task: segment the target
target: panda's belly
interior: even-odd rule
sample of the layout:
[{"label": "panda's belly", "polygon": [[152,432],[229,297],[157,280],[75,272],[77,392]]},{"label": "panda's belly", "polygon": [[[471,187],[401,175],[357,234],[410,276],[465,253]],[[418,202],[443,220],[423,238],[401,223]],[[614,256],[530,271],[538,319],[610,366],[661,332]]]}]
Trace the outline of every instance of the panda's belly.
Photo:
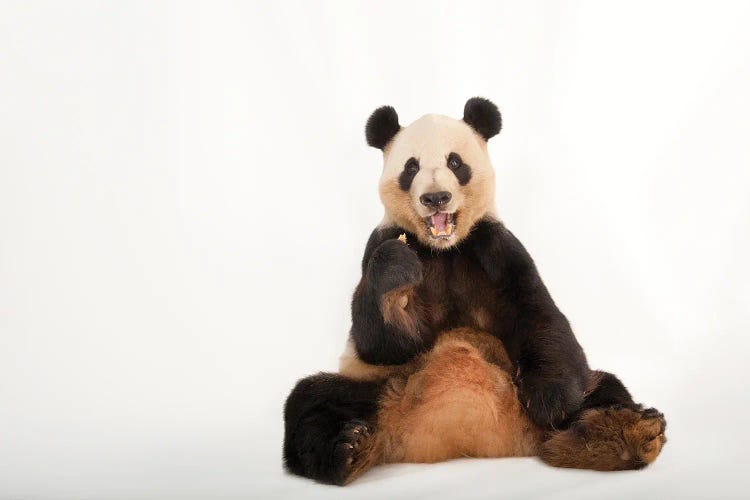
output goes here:
[{"label": "panda's belly", "polygon": [[509,375],[500,365],[487,361],[488,350],[497,350],[487,334],[459,329],[441,335],[435,346],[421,361],[417,369],[411,375],[393,383],[383,397],[378,417],[378,433],[384,446],[384,460],[390,462],[435,462],[464,456],[483,457],[524,456],[534,454],[539,431],[528,421],[519,404],[514,386]]}]

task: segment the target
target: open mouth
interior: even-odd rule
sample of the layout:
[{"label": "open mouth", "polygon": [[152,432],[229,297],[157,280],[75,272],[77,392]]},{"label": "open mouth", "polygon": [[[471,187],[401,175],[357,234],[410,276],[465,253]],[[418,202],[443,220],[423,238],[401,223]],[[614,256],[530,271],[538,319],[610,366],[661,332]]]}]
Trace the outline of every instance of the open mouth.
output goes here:
[{"label": "open mouth", "polygon": [[454,214],[442,212],[437,212],[434,214],[425,218],[425,220],[429,234],[432,239],[448,239],[453,237],[455,227]]}]

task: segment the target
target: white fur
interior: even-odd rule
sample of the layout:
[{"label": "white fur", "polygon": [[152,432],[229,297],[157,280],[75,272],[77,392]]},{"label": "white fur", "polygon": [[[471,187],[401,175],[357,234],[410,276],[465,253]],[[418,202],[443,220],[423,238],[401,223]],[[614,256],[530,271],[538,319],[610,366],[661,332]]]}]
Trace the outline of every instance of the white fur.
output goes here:
[{"label": "white fur", "polygon": [[[449,191],[453,197],[443,211],[453,213],[466,205],[466,197],[468,193],[482,191],[482,197],[473,196],[472,203],[482,203],[481,212],[494,215],[494,171],[488,154],[485,140],[463,121],[440,115],[430,114],[422,117],[399,131],[384,151],[384,166],[380,181],[381,188],[385,185],[396,182],[408,160],[413,157],[419,161],[420,169],[412,182],[408,195],[411,201],[411,207],[419,218],[426,218],[434,212],[420,203],[419,199],[422,194],[439,191]],[[451,152],[458,153],[471,168],[472,178],[467,186],[460,186],[457,178],[447,165],[447,158]],[[383,198],[381,190],[381,198],[384,204],[385,214],[382,226],[404,220],[404,213],[393,213],[404,210],[403,204],[397,207],[389,206],[388,200]]]}]

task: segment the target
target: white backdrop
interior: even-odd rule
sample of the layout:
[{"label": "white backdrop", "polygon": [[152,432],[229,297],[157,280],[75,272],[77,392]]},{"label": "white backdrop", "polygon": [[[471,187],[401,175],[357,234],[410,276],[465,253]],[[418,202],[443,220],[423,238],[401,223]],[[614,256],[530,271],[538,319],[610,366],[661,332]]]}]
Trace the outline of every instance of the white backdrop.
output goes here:
[{"label": "white backdrop", "polygon": [[[155,3],[154,2],[1,2],[0,14],[0,498],[126,498],[409,497],[575,497],[746,496],[747,396],[745,379],[750,321],[750,126],[750,5],[746,2],[575,2],[399,3],[309,2]],[[364,122],[375,106],[394,104],[404,125],[430,111],[460,117],[466,99],[476,94],[492,99],[502,110],[505,130],[489,144],[497,174],[499,213],[532,253],[554,297],[572,322],[593,366],[617,373],[640,400],[667,413],[669,442],[655,466],[638,473],[605,474],[550,469],[534,459],[466,460],[432,466],[398,465],[376,470],[345,490],[286,476],[281,469],[282,403],[296,379],[319,370],[334,370],[349,327],[349,304],[366,238],[383,213],[376,193],[381,154],[364,143]]]}]

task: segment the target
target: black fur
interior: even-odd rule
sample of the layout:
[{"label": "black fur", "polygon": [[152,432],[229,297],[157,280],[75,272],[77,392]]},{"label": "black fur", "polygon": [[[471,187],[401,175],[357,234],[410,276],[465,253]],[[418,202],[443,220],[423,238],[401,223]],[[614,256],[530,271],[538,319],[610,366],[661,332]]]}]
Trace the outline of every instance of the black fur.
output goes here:
[{"label": "black fur", "polygon": [[356,437],[350,432],[353,424],[364,424],[374,429],[378,398],[383,387],[383,383],[357,381],[335,374],[322,373],[300,380],[290,394],[284,407],[285,433],[283,455],[285,466],[290,472],[330,484],[343,484],[348,474],[347,459],[351,456],[352,442]]},{"label": "black fur", "polygon": [[463,120],[478,132],[485,140],[489,140],[500,132],[502,125],[502,120],[501,115],[496,105],[487,99],[479,97],[475,97],[468,100],[465,105]]},{"label": "black fur", "polygon": [[400,130],[400,126],[398,120],[398,116],[394,108],[390,106],[382,106],[374,111],[368,119],[366,124],[365,131],[366,138],[368,145],[382,150]]},{"label": "black fur", "polygon": [[379,304],[383,294],[406,285],[418,285],[422,280],[422,267],[418,255],[407,246],[395,239],[402,231],[394,234],[391,229],[383,230],[376,229],[372,234],[368,243],[363,262],[363,277],[356,289],[352,301],[352,326],[350,334],[355,343],[360,358],[367,363],[380,365],[405,363],[417,354],[426,350],[432,338],[432,333],[426,322],[420,320],[418,324],[419,336],[410,335],[401,331],[395,326],[384,322]]},{"label": "black fur", "polygon": [[477,261],[497,290],[504,313],[494,333],[498,334],[517,368],[517,383],[519,387],[519,397],[534,422],[546,427],[559,425],[580,407],[584,397],[584,392],[591,375],[584,352],[575,338],[568,321],[554,303],[540,277],[532,259],[523,246],[502,223],[488,219],[478,223],[465,245],[467,258]]},{"label": "black fur", "polygon": [[583,403],[580,408],[580,412],[593,408],[620,407],[625,406],[635,410],[641,407],[634,402],[629,392],[622,382],[613,374],[605,372],[599,372],[594,376],[599,380],[595,387],[587,394]]},{"label": "black fur", "polygon": [[[662,418],[662,424],[660,432],[664,434],[666,427],[666,422],[663,418],[663,414],[654,408],[643,409],[643,405],[635,403],[630,393],[621,381],[613,374],[601,371],[597,371],[592,375],[596,385],[586,394],[582,403],[576,412],[561,424],[560,428],[570,428],[584,435],[587,429],[585,425],[581,425],[580,418],[587,410],[605,408],[619,409],[626,408],[641,413],[644,418]],[[648,463],[644,462],[639,468],[645,467]]]},{"label": "black fur", "polygon": [[[531,418],[543,427],[558,426],[580,407],[584,398],[584,392],[591,375],[584,352],[576,340],[565,316],[559,311],[539,276],[533,261],[520,242],[498,221],[487,219],[477,223],[468,237],[453,249],[437,253],[419,244],[415,237],[409,236],[409,249],[395,241],[390,245],[394,253],[372,265],[372,258],[353,300],[353,320],[352,337],[361,359],[373,364],[389,364],[395,361],[403,362],[430,347],[436,332],[453,327],[470,325],[472,320],[462,312],[480,304],[489,309],[494,319],[490,332],[502,340],[518,374],[519,395]],[[426,318],[420,321],[422,345],[416,345],[413,336],[399,335],[390,325],[384,324],[377,305],[378,291],[410,282],[403,273],[402,265],[417,266],[413,255],[417,255],[421,263],[439,267],[441,271],[433,273],[443,281],[429,283],[418,289],[427,302],[434,301],[452,305],[445,322],[431,326]],[[388,236],[394,237],[403,230],[377,230],[371,238],[368,247]],[[377,272],[388,285],[376,287],[370,281],[378,281]]]},{"label": "black fur", "polygon": [[[447,164],[457,178],[461,186],[468,184],[472,175],[471,167],[464,162],[458,153],[453,152],[448,155]],[[457,167],[453,167],[454,163],[458,165]]]},{"label": "black fur", "polygon": [[419,170],[419,161],[412,157],[405,163],[404,168],[399,176],[398,181],[400,189],[404,191],[409,191],[413,180]]},{"label": "black fur", "polygon": [[[575,427],[581,414],[589,408],[624,406],[639,409],[622,383],[612,374],[590,371],[584,352],[576,340],[565,316],[559,311],[539,276],[535,264],[523,246],[503,224],[493,219],[486,219],[477,223],[468,237],[453,249],[437,252],[421,244],[414,235],[398,227],[377,228],[369,237],[362,263],[362,278],[353,297],[351,337],[360,358],[369,364],[400,364],[433,347],[436,332],[459,326],[475,326],[466,311],[478,307],[489,311],[493,320],[487,330],[502,340],[512,362],[522,404],[532,420],[547,430]],[[347,476],[346,460],[351,456],[351,425],[375,425],[378,400],[385,382],[358,382],[339,375],[321,374],[301,380],[286,401],[284,459],[288,471],[327,483],[342,484]],[[419,336],[409,335],[384,322],[378,303],[383,294],[405,285],[414,286],[416,300],[420,300]],[[430,304],[438,304],[445,312],[438,324],[429,313]],[[407,233],[408,246],[395,239],[402,233]]]}]

